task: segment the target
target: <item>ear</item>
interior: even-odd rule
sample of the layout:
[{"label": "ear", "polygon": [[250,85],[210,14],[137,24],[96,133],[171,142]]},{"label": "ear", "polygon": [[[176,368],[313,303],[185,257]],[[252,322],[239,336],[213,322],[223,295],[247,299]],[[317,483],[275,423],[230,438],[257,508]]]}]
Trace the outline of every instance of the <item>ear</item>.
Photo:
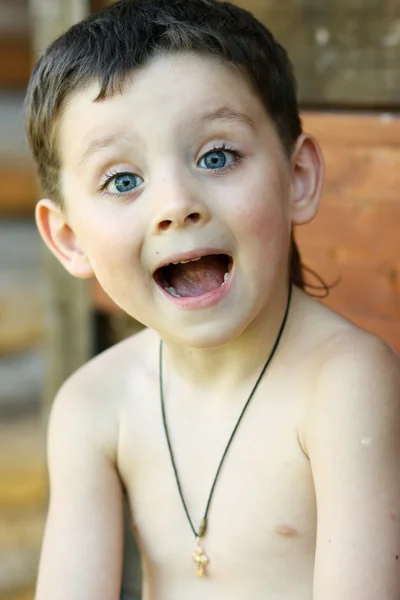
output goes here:
[{"label": "ear", "polygon": [[292,223],[296,225],[304,224],[312,220],[315,216],[318,210],[324,174],[324,161],[321,149],[317,141],[310,134],[302,134],[298,140],[291,159],[292,179],[291,215]]},{"label": "ear", "polygon": [[67,222],[65,213],[54,201],[47,199],[43,199],[38,202],[35,212],[36,223],[42,238],[49,249],[71,275],[78,278],[91,278],[94,274],[90,262],[84,251],[81,247],[77,239],[75,234]]}]

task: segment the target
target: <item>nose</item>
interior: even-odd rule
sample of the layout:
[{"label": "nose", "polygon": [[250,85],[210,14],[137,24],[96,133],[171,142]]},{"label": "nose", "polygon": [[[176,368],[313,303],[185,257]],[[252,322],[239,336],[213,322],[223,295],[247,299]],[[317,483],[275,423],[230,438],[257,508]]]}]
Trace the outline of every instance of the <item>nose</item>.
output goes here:
[{"label": "nose", "polygon": [[209,210],[207,204],[201,199],[199,190],[195,190],[193,184],[192,185],[182,177],[170,175],[163,178],[162,183],[154,192],[157,197],[156,207],[152,225],[152,230],[154,234],[160,234],[172,229],[186,228],[191,226],[204,224],[209,220],[210,216]]}]

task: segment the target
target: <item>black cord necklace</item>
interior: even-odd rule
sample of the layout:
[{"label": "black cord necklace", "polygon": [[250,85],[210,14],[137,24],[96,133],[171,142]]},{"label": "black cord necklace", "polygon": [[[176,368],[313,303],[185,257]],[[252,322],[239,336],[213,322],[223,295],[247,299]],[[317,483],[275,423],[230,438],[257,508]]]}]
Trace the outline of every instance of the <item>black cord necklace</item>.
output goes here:
[{"label": "black cord necklace", "polygon": [[204,516],[200,523],[198,532],[196,532],[185,502],[175,462],[170,439],[167,427],[163,389],[162,352],[163,347],[162,340],[160,340],[159,355],[159,377],[160,395],[163,423],[171,460],[179,493],[188,521],[196,539],[197,544],[192,559],[196,565],[196,573],[201,578],[205,573],[205,567],[209,564],[209,560],[202,550],[200,543],[206,532],[207,528],[207,519],[210,506],[216,483],[223,463],[229,448],[245,412],[261,380],[277,349],[286,324],[290,306],[292,291],[292,287],[290,286],[285,314],[275,342],[271,352],[259,375],[241,412],[226,446],[213,481],[208,500]]}]

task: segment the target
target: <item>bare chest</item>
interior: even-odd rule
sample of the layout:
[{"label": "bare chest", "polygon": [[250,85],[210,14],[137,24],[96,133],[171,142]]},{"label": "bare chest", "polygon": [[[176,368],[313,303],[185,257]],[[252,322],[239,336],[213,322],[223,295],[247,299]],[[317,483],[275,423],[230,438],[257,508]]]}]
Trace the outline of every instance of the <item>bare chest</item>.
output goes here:
[{"label": "bare chest", "polygon": [[207,533],[201,543],[209,562],[206,568],[208,584],[231,586],[233,599],[235,589],[250,585],[273,591],[288,586],[293,579],[311,578],[316,536],[316,505],[309,462],[302,452],[297,437],[297,411],[290,401],[283,401],[272,406],[259,400],[245,415],[225,457],[210,499],[210,493],[222,456],[236,420],[234,416],[223,421],[208,425],[199,418],[169,418],[171,442],[181,493],[170,457],[159,405],[149,403],[148,409],[141,414],[140,424],[136,421],[132,428],[125,427],[121,439],[120,468],[130,501],[133,526],[143,555],[148,579],[162,581],[164,590],[175,581],[193,581],[196,577],[196,566],[193,560],[196,541],[193,529],[197,532],[209,501]]}]

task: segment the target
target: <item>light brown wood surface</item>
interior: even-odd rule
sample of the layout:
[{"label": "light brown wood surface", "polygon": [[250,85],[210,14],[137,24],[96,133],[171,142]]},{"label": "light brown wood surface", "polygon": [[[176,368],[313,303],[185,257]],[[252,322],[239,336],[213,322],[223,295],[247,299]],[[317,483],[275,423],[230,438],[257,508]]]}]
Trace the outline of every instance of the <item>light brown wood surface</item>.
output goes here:
[{"label": "light brown wood surface", "polygon": [[35,204],[38,198],[38,190],[34,170],[30,161],[22,161],[14,162],[8,161],[0,163],[0,216],[25,216],[33,214]]},{"label": "light brown wood surface", "polygon": [[233,2],[250,11],[266,25],[287,51],[294,65],[299,87],[299,97],[302,104],[308,106],[335,106],[365,108],[382,106],[400,107],[400,71],[398,67],[400,56],[400,3],[396,0],[302,0],[233,0]]},{"label": "light brown wood surface", "polygon": [[28,418],[14,422],[0,422],[0,600],[29,600],[33,597],[32,588],[35,581],[47,502],[47,477],[45,463],[45,438],[41,421],[37,418]]},{"label": "light brown wood surface", "polygon": [[26,85],[30,72],[32,60],[32,49],[29,26],[28,4],[27,0],[0,0],[0,89],[23,89]]},{"label": "light brown wood surface", "polygon": [[360,114],[347,115],[312,113],[304,116],[304,129],[316,135],[320,142],[326,159],[326,179],[319,213],[313,222],[296,231],[304,263],[318,272],[328,283],[340,276],[341,282],[332,289],[326,303],[363,327],[379,335],[400,350],[400,119],[388,115]]}]

